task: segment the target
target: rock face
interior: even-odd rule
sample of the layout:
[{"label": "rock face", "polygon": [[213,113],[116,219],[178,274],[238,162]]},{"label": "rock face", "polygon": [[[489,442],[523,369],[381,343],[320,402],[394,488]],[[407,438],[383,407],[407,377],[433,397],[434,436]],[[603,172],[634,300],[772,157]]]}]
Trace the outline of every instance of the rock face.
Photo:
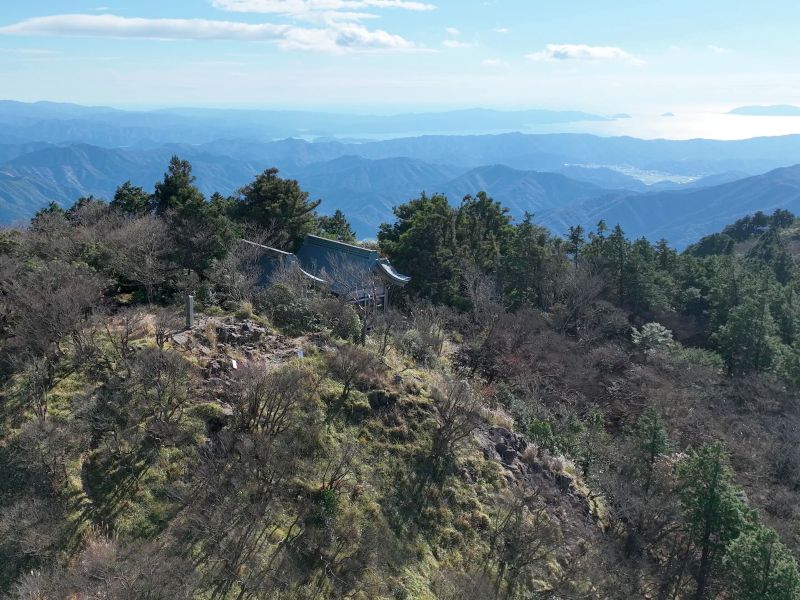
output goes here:
[{"label": "rock face", "polygon": [[[487,432],[487,439],[494,444],[494,450],[496,454],[504,463],[509,465],[513,463],[527,447],[529,443],[520,436],[502,427],[490,427]],[[484,452],[487,458],[491,458],[487,453],[485,447]]]},{"label": "rock face", "polygon": [[250,321],[242,321],[244,322],[222,323],[218,324],[216,330],[219,342],[236,346],[241,345],[257,343],[265,337],[268,333],[266,329]]},{"label": "rock face", "polygon": [[478,432],[477,437],[485,458],[500,463],[503,467],[504,477],[510,486],[518,486],[537,491],[548,505],[554,510],[554,516],[558,517],[558,507],[571,507],[563,514],[583,514],[588,525],[597,526],[598,520],[592,509],[590,501],[572,476],[553,464],[559,462],[545,454],[538,458],[535,453],[523,455],[530,444],[524,437],[503,427],[491,426]]}]

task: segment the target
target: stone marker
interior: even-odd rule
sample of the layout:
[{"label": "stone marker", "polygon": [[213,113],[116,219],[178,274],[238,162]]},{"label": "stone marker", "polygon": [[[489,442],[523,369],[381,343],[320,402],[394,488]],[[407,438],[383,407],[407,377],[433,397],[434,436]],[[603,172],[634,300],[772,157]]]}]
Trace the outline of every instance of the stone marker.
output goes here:
[{"label": "stone marker", "polygon": [[194,299],[192,295],[186,295],[186,330],[192,330],[194,326]]}]

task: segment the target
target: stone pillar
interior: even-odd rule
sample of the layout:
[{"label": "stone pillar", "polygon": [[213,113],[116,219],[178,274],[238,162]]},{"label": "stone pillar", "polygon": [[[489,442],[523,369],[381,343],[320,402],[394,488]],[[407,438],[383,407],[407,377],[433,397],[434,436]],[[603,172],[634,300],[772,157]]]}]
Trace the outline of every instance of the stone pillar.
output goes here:
[{"label": "stone pillar", "polygon": [[194,326],[194,299],[192,295],[187,295],[185,309],[186,307],[186,330],[192,330]]}]

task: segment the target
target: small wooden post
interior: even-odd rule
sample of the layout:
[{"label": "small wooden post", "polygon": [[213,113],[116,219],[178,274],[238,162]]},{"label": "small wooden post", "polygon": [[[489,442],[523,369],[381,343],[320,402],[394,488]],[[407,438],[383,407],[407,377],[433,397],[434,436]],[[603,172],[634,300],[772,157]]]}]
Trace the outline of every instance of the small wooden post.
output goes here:
[{"label": "small wooden post", "polygon": [[186,330],[192,330],[194,326],[194,299],[192,295],[188,294],[186,297]]}]

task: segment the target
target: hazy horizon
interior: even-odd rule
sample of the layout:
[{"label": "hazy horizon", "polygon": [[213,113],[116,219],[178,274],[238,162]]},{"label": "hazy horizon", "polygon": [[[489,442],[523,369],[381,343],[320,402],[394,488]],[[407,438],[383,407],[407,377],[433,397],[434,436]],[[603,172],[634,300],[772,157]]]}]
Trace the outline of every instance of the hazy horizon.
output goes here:
[{"label": "hazy horizon", "polygon": [[[473,130],[401,131],[393,133],[367,134],[359,133],[353,137],[367,139],[387,139],[425,135],[477,135],[516,132],[527,134],[581,133],[606,137],[627,136],[643,139],[689,140],[694,139],[733,140],[800,134],[800,116],[749,116],[728,114],[733,107],[716,107],[717,111],[703,112],[697,109],[668,115],[651,113],[618,115],[598,114],[578,108],[568,110],[608,118],[607,120],[577,120],[559,123],[534,123],[524,127],[498,129],[494,130],[478,127]],[[0,97],[0,101],[22,102],[27,104],[46,103],[63,103],[95,108],[105,108],[134,112],[152,112],[174,110],[196,110],[306,112],[335,115],[389,117],[401,115],[430,114],[475,110],[510,112],[533,110],[561,112],[568,109],[538,106],[532,107],[461,106],[453,107],[400,106],[396,107],[297,106],[173,104],[137,106],[123,103],[91,104],[43,99],[29,101]],[[334,137],[347,138],[347,132],[340,132]]]},{"label": "hazy horizon", "polygon": [[800,5],[782,0],[766,11],[755,5],[733,7],[720,0],[700,4],[679,0],[667,6],[628,2],[601,7],[587,0],[572,3],[569,8],[512,0],[458,2],[451,0],[176,0],[172,2],[71,1],[68,10],[58,0],[41,0],[31,3],[8,3],[0,12],[0,97],[24,101],[44,100],[137,108],[188,106],[287,109],[381,114],[420,111],[443,111],[464,108],[579,110],[602,115],[630,113],[635,119],[561,130],[644,137],[729,139],[800,132],[800,117],[720,116],[733,108],[749,105],[800,105],[800,73],[796,67],[793,24],[800,21]]}]

